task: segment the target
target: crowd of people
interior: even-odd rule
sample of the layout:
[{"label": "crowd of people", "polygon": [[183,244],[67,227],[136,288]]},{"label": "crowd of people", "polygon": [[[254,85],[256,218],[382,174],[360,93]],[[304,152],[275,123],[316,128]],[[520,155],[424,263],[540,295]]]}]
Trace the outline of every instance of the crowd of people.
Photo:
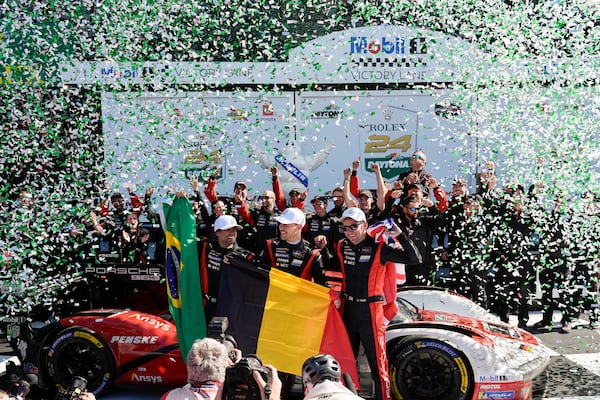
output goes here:
[{"label": "crowd of people", "polygon": [[[589,313],[590,326],[598,327],[599,212],[598,195],[586,194],[583,209],[572,209],[568,195],[554,193],[541,183],[534,183],[527,189],[515,180],[508,180],[500,189],[493,162],[487,163],[485,170],[477,175],[477,186],[470,189],[464,177],[455,177],[450,188],[442,188],[427,170],[427,155],[417,150],[410,158],[411,169],[390,182],[386,182],[377,163],[370,166],[378,185],[373,189],[360,188],[360,160],[355,160],[343,172],[343,185],[311,198],[307,189],[297,187],[284,194],[277,167],[270,169],[272,185],[257,196],[250,196],[246,181],[235,182],[232,195],[222,195],[215,179],[210,179],[203,185],[193,180],[190,193],[179,192],[175,195],[188,197],[196,217],[199,261],[206,320],[215,316],[221,270],[231,252],[252,252],[260,263],[339,290],[341,298],[337,299],[354,352],[363,344],[374,379],[377,398],[389,398],[389,381],[385,356],[385,325],[395,315],[395,290],[398,285],[442,286],[463,294],[506,321],[511,313],[517,314],[519,327],[530,329],[552,329],[554,311],[561,311],[561,331],[568,332],[572,321],[584,311]],[[88,215],[85,228],[70,231],[71,237],[87,230],[95,238],[91,251],[101,254],[117,253],[117,262],[147,263],[159,259],[149,231],[140,222],[140,216],[158,225],[161,220],[152,205],[153,188],[147,188],[143,200],[129,187],[129,200],[117,192],[99,202]],[[543,317],[537,324],[528,324],[532,294],[541,301]],[[35,208],[34,197],[23,191],[17,201],[20,208],[27,211]]]},{"label": "crowd of people", "polygon": [[[340,290],[339,304],[354,351],[362,342],[375,380],[376,398],[389,398],[389,383],[384,345],[385,325],[395,314],[393,298],[397,285],[432,285],[445,287],[467,296],[508,323],[510,313],[517,313],[519,326],[526,329],[552,329],[554,310],[562,312],[561,330],[568,333],[571,321],[583,311],[589,311],[590,327],[598,325],[598,245],[594,241],[573,243],[573,238],[597,237],[598,197],[592,197],[583,213],[591,220],[578,220],[568,206],[568,199],[556,197],[550,209],[541,194],[542,184],[533,184],[527,191],[522,184],[510,181],[498,189],[494,164],[490,162],[478,177],[477,187],[470,193],[465,177],[456,177],[449,192],[440,187],[436,179],[426,170],[427,156],[419,150],[411,156],[411,168],[392,182],[386,182],[377,164],[370,165],[378,186],[373,190],[360,188],[359,159],[343,172],[344,184],[323,195],[310,198],[307,189],[295,188],[284,195],[277,168],[271,168],[272,186],[253,199],[249,198],[247,185],[243,180],[235,183],[232,196],[219,195],[216,179],[209,179],[203,187],[193,180],[191,194],[180,192],[177,196],[189,196],[196,216],[203,295],[207,322],[214,315],[218,298],[219,276],[229,253],[242,251],[256,254],[260,263],[330,287],[336,285]],[[91,216],[98,235],[112,235],[118,247],[127,249],[125,254],[143,262],[148,234],[139,228],[137,216],[148,207],[152,193],[149,189],[143,202],[131,191],[132,211],[124,210],[118,194],[99,210],[106,223],[99,224],[94,212]],[[530,302],[534,290],[543,305],[543,319],[534,325],[528,325]]]}]

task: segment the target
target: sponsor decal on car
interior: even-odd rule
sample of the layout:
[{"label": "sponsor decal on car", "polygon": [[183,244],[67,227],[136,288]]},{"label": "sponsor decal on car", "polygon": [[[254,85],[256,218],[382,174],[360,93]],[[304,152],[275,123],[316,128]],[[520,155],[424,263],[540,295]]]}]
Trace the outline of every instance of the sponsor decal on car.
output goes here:
[{"label": "sponsor decal on car", "polygon": [[95,337],[91,335],[86,332],[78,331],[71,331],[64,334],[58,338],[56,340],[50,348],[48,352],[48,357],[52,357],[56,348],[60,344],[65,340],[72,337],[77,337],[85,339],[89,341],[99,348],[104,348],[103,344]]},{"label": "sponsor decal on car", "polygon": [[125,276],[134,281],[160,281],[162,278],[162,273],[160,268],[154,267],[126,267],[104,266],[87,266],[85,269],[85,273],[99,275],[108,275]]},{"label": "sponsor decal on car", "polygon": [[127,318],[135,318],[136,320],[145,322],[150,325],[157,329],[161,329],[164,331],[168,331],[170,330],[170,326],[169,324],[165,322],[161,322],[160,320],[152,318],[146,315],[142,315],[138,313],[134,313],[136,314],[132,314]]},{"label": "sponsor decal on car", "polygon": [[484,384],[486,385],[481,385],[480,388],[482,390],[496,390],[501,389],[502,386],[498,384]]},{"label": "sponsor decal on car", "polygon": [[132,373],[131,378],[131,382],[143,382],[148,383],[159,384],[163,382],[163,380],[161,376],[144,375],[139,375],[135,373]]},{"label": "sponsor decal on car", "polygon": [[479,376],[479,381],[484,382],[505,382],[509,380],[507,376],[501,375],[493,375],[489,376]]},{"label": "sponsor decal on car", "polygon": [[158,341],[158,336],[113,336],[110,341],[110,343],[129,344],[156,344]]},{"label": "sponsor decal on car", "polygon": [[479,399],[514,399],[515,397],[515,392],[513,391],[502,391],[498,392],[484,392],[480,393]]},{"label": "sponsor decal on car", "polygon": [[423,340],[424,341],[419,341],[414,344],[418,347],[422,347],[437,348],[445,352],[454,358],[458,358],[458,353],[453,349],[451,347],[435,341]]}]

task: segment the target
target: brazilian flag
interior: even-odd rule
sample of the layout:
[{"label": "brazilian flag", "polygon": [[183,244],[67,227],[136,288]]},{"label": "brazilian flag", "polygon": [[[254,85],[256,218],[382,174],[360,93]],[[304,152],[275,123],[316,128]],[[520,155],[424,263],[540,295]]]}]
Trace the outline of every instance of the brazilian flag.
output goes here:
[{"label": "brazilian flag", "polygon": [[189,200],[184,197],[174,199],[172,205],[163,204],[163,210],[166,221],[166,255],[165,266],[167,281],[167,289],[170,312],[175,322],[179,344],[183,360],[186,360],[187,354],[196,339],[205,337],[207,332],[202,299],[198,255],[196,239],[196,227],[195,218]]}]

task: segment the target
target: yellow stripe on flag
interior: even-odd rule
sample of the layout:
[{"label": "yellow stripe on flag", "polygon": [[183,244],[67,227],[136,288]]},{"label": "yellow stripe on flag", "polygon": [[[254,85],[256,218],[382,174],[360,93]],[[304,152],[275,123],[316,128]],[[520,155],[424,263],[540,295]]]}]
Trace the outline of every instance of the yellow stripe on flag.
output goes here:
[{"label": "yellow stripe on flag", "polygon": [[[172,232],[166,231],[165,235],[166,245],[166,249],[170,249],[172,247],[176,248],[181,253],[181,245],[179,240],[174,236]],[[181,309],[181,304],[180,295],[178,292],[177,296],[173,295],[170,285],[167,285],[167,294],[172,306],[178,309]],[[179,265],[173,267],[181,271],[183,266],[180,259]]]},{"label": "yellow stripe on flag", "polygon": [[329,289],[273,268],[270,272],[270,283],[257,345],[257,353],[265,363],[276,365],[281,370],[300,375],[303,362],[308,358],[319,353],[330,302]]},{"label": "yellow stripe on flag", "polygon": [[167,230],[165,238],[166,240],[166,247],[174,246],[175,247],[179,250],[181,251],[181,246],[180,241],[176,238],[175,237],[172,232],[168,231]]}]

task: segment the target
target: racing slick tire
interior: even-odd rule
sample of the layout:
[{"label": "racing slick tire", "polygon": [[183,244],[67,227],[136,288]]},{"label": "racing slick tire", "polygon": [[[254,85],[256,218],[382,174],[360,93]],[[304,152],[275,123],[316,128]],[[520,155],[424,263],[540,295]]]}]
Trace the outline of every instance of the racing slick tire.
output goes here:
[{"label": "racing slick tire", "polygon": [[393,397],[397,400],[465,400],[471,398],[474,387],[474,379],[472,369],[465,355],[448,344],[440,340],[423,338],[416,338],[412,337],[396,342],[390,346],[389,359],[390,378]]},{"label": "racing slick tire", "polygon": [[45,362],[47,376],[58,390],[67,390],[73,376],[81,376],[87,380],[87,391],[97,395],[110,389],[115,381],[115,364],[111,350],[104,341],[94,331],[81,327],[71,327],[61,331],[51,343],[47,350]]}]

